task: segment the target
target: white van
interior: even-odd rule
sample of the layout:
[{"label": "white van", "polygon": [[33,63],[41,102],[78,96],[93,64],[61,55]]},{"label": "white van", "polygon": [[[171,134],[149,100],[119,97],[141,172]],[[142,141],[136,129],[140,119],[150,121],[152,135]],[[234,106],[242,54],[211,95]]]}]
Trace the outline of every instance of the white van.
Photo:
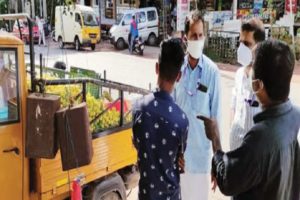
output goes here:
[{"label": "white van", "polygon": [[80,50],[80,46],[90,46],[92,50],[96,50],[95,49],[97,42],[100,42],[100,28],[94,10],[90,7],[79,5],[71,5],[67,6],[57,6],[55,12],[55,40],[59,42],[60,48],[63,48],[65,44],[74,44],[76,50]]},{"label": "white van", "polygon": [[156,45],[157,43],[159,25],[159,21],[157,11],[155,7],[147,7],[149,8],[144,8],[129,10],[125,11],[124,13],[118,14],[116,22],[116,24],[112,26],[109,33],[110,39],[112,44],[114,44],[117,49],[124,49],[128,43],[128,37],[130,30],[130,23],[133,15],[135,15],[138,22],[138,26],[139,36],[142,37],[142,40],[147,42],[150,45]]}]

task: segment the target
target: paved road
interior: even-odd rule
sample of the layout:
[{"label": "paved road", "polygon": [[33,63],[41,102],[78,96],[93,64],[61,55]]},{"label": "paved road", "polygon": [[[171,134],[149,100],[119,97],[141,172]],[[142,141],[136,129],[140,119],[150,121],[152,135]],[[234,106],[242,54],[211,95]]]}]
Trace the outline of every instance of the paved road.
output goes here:
[{"label": "paved road", "polygon": [[[35,50],[36,54],[36,59],[38,62],[38,54],[41,53],[48,57],[45,61],[46,66],[53,66],[55,61],[65,61],[68,67],[73,66],[94,70],[101,73],[105,70],[107,71],[107,78],[116,81],[129,84],[147,89],[148,89],[150,83],[153,89],[156,84],[155,64],[157,60],[159,49],[155,47],[146,47],[143,57],[133,55],[129,55],[128,50],[119,51],[115,51],[113,47],[105,41],[95,52],[88,50],[83,50],[79,52],[72,49],[72,47],[62,50],[58,49],[57,44],[51,44],[47,47],[40,47],[36,46]],[[222,102],[222,119],[221,128],[223,136],[222,144],[225,150],[229,150],[229,120],[230,112],[229,108],[231,95],[231,89],[233,85],[234,74],[233,70],[226,70],[226,68],[222,68],[221,72]],[[291,92],[291,98],[293,102],[300,106],[300,96],[299,92],[300,84],[300,76],[294,76]],[[216,194],[212,194],[210,198],[212,200],[229,200],[218,192]],[[133,200],[137,200],[137,189],[134,189],[128,199]]]}]

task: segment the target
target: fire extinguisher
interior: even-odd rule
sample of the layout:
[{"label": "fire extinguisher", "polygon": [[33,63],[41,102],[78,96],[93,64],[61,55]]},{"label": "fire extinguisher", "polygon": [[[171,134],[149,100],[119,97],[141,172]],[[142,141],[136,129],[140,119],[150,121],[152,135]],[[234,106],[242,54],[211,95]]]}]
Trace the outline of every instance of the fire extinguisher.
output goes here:
[{"label": "fire extinguisher", "polygon": [[82,200],[81,187],[80,180],[78,179],[74,179],[76,180],[73,180],[72,184],[71,199],[72,200]]}]

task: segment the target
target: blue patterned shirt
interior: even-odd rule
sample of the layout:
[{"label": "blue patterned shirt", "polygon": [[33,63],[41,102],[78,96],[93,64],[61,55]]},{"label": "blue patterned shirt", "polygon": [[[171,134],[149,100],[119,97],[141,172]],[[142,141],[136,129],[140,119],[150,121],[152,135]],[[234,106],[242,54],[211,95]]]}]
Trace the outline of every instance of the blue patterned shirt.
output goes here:
[{"label": "blue patterned shirt", "polygon": [[184,152],[186,144],[188,128],[188,119],[184,113],[175,103],[172,97],[166,92],[162,91],[158,91],[144,97],[136,102],[133,111],[133,140],[138,152],[138,164],[141,175],[139,183],[139,200],[181,200],[179,181],[180,182],[179,174],[178,157],[179,154]]},{"label": "blue patterned shirt", "polygon": [[[192,70],[188,63],[188,59],[186,56],[182,69],[182,76],[173,94],[175,101],[187,115],[189,122],[189,130],[186,150],[184,155],[185,159],[185,171],[191,173],[209,173],[211,169],[211,162],[212,152],[211,143],[206,136],[203,122],[195,117],[198,115],[203,115],[217,120],[220,125],[220,118],[220,74],[216,65],[207,57],[204,54],[199,60],[198,64],[194,70]],[[199,90],[199,86],[201,86]]]}]

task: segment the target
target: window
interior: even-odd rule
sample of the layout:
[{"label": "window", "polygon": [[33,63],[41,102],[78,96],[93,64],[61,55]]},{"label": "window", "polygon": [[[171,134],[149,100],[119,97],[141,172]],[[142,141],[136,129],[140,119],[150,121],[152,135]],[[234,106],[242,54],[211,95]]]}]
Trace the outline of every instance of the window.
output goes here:
[{"label": "window", "polygon": [[87,26],[98,26],[98,22],[96,18],[96,15],[94,13],[84,12],[82,13],[83,17],[84,25]]},{"label": "window", "polygon": [[135,0],[120,0],[120,3],[123,7],[125,5],[126,6],[131,5],[129,6],[134,6],[136,4]]},{"label": "window", "polygon": [[18,76],[17,49],[6,49],[0,48],[0,125],[3,124],[19,122],[19,102],[18,81]]},{"label": "window", "polygon": [[129,25],[131,21],[132,17],[132,15],[130,14],[126,14],[123,21],[125,24],[125,25]]},{"label": "window", "polygon": [[138,15],[138,22],[141,23],[145,23],[146,21],[146,16],[145,12],[139,12]]},{"label": "window", "polygon": [[75,21],[79,23],[81,26],[82,24],[81,17],[77,12],[75,15]]},{"label": "window", "polygon": [[147,14],[148,21],[155,21],[156,19],[156,15],[155,11],[148,11]]}]

